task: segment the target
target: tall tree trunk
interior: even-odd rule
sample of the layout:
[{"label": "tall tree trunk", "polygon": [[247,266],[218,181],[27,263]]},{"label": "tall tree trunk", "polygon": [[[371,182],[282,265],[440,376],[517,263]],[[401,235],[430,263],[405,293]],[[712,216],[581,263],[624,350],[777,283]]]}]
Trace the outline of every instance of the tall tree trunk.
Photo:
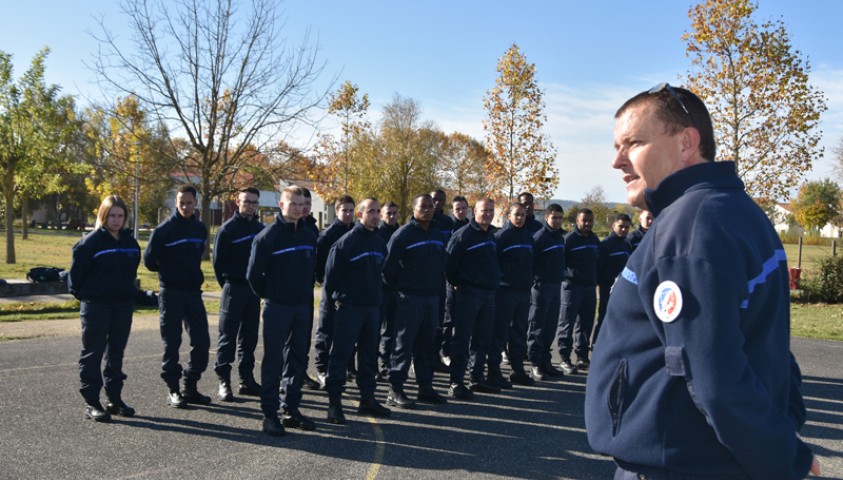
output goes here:
[{"label": "tall tree trunk", "polygon": [[22,199],[22,235],[22,240],[28,240],[28,232],[29,224],[28,226],[29,200],[28,195],[23,194]]},{"label": "tall tree trunk", "polygon": [[16,264],[13,223],[14,217],[14,168],[8,168],[3,180],[5,205],[6,253],[6,264]]}]

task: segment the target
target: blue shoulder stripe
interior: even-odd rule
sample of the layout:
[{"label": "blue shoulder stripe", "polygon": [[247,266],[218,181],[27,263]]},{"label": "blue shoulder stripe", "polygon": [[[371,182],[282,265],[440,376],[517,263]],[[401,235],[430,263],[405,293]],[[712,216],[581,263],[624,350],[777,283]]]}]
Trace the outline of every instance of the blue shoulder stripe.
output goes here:
[{"label": "blue shoulder stripe", "polygon": [[384,257],[382,253],[381,252],[373,251],[368,251],[370,252],[365,252],[356,256],[352,258],[348,261],[353,262],[369,256],[374,256],[382,259]]},{"label": "blue shoulder stripe", "polygon": [[485,246],[490,246],[494,248],[496,246],[495,242],[491,241],[485,241],[472,246],[466,249],[466,251],[470,251],[476,249],[481,248]]},{"label": "blue shoulder stripe", "polygon": [[177,240],[173,242],[165,244],[166,247],[170,247],[181,244],[187,243],[191,243],[204,244],[204,239],[198,238],[186,238],[178,240]]},{"label": "blue shoulder stripe", "polygon": [[[757,286],[765,283],[767,277],[778,269],[780,262],[786,262],[786,254],[783,248],[775,251],[771,257],[763,263],[761,273],[748,281],[748,292],[750,296]],[[740,304],[740,309],[747,309],[749,305],[749,297]]]},{"label": "blue shoulder stripe", "polygon": [[627,267],[624,267],[624,268],[621,274],[622,277],[631,283],[637,286],[638,284],[637,275],[631,270]]},{"label": "blue shoulder stripe", "polygon": [[272,252],[272,255],[279,255],[293,252],[297,251],[310,250],[314,250],[314,247],[309,245],[302,245],[283,249]]}]

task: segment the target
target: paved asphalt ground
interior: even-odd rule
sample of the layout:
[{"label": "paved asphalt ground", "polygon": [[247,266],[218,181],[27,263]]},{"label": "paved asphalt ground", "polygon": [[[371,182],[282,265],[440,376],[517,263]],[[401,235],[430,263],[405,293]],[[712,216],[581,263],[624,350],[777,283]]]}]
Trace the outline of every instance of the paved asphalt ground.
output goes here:
[{"label": "paved asphalt ground", "polygon": [[[386,479],[543,478],[610,479],[615,468],[610,460],[594,454],[587,444],[583,421],[584,375],[577,375],[493,395],[477,395],[472,402],[451,401],[443,407],[421,406],[415,410],[394,411],[390,419],[364,418],[352,407],[357,397],[356,388],[350,388],[343,399],[349,423],[344,427],[325,423],[327,398],[324,392],[304,392],[303,412],[318,421],[316,432],[289,431],[284,438],[270,438],[259,431],[261,415],[257,398],[240,396],[233,404],[216,401],[214,374],[205,374],[199,389],[215,398],[211,406],[177,410],[165,406],[165,387],[158,375],[161,343],[157,329],[133,331],[126,353],[125,370],[128,375],[123,397],[139,411],[135,418],[116,418],[112,424],[98,424],[83,419],[83,403],[78,391],[77,361],[80,345],[78,334],[1,342],[0,352],[0,479],[275,479]],[[802,367],[809,419],[802,433],[822,460],[823,478],[843,478],[843,342],[793,339],[793,349]],[[438,372],[435,385],[441,393],[446,391],[446,376]],[[386,386],[378,385],[378,399],[385,401]],[[407,393],[415,395],[414,384]]]}]

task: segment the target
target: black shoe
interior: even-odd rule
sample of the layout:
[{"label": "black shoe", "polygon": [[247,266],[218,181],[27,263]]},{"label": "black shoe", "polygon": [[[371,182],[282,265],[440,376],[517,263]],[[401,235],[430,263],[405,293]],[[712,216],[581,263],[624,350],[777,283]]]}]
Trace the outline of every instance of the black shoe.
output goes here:
[{"label": "black shoe", "polygon": [[386,403],[390,406],[394,406],[403,409],[411,409],[415,408],[415,402],[408,397],[406,395],[403,390],[398,389],[390,388],[387,398]]},{"label": "black shoe", "polygon": [[435,391],[431,385],[427,387],[421,387],[417,396],[417,401],[425,403],[438,405],[447,404],[447,399]]},{"label": "black shoe", "polygon": [[376,375],[376,380],[380,382],[383,382],[388,383],[389,373],[389,369],[388,367],[384,365],[379,370]]},{"label": "black shoe", "polygon": [[510,374],[509,379],[514,385],[529,386],[535,385],[535,381],[532,377],[528,375],[522,370],[516,370]]},{"label": "black shoe", "polygon": [[494,394],[499,393],[501,389],[498,386],[492,385],[484,381],[473,381],[469,383],[469,388],[472,392],[477,393],[485,393]]},{"label": "black shoe", "polygon": [[96,422],[106,423],[111,421],[111,414],[106,410],[102,406],[98,401],[94,404],[86,404],[84,414],[84,418],[92,420]]},{"label": "black shoe", "polygon": [[530,370],[530,375],[534,381],[542,381],[546,380],[546,377],[544,372],[542,368],[537,366],[533,366]]},{"label": "black shoe", "polygon": [[442,354],[441,353],[439,358],[441,363],[442,364],[447,367],[450,367],[451,361],[450,357],[446,355]]},{"label": "black shoe", "polygon": [[195,384],[188,386],[186,385],[181,394],[185,403],[189,404],[202,405],[208,405],[212,403],[212,398],[199,392]]},{"label": "black shoe", "polygon": [[269,418],[264,418],[262,424],[262,431],[267,434],[271,436],[277,437],[284,436],[286,432],[285,431],[284,425],[282,425],[277,416],[274,416]]},{"label": "black shoe", "polygon": [[458,384],[451,384],[449,388],[449,395],[454,398],[459,399],[468,400],[473,399],[473,395],[472,391],[467,388],[462,382]]},{"label": "black shoe", "polygon": [[240,380],[241,381],[238,387],[238,392],[240,395],[255,396],[260,396],[261,386],[253,379]]},{"label": "black shoe", "polygon": [[167,402],[170,407],[182,409],[187,407],[187,403],[182,395],[180,391],[171,391],[168,395]]},{"label": "black shoe", "polygon": [[118,398],[114,400],[109,400],[106,404],[106,410],[109,414],[121,416],[126,417],[131,417],[135,416],[136,412],[134,408],[130,406]]},{"label": "black shoe", "polygon": [[346,424],[346,418],[345,418],[341,404],[330,404],[328,408],[327,417],[327,422],[335,424],[342,425]]},{"label": "black shoe", "polygon": [[317,372],[317,377],[319,385],[320,383],[320,388],[323,389],[325,388],[327,379],[327,373],[325,372]]},{"label": "black shoe", "polygon": [[305,389],[312,390],[321,390],[322,386],[319,381],[310,376],[310,374],[306,374],[303,379],[303,385]]},{"label": "black shoe", "polygon": [[577,373],[577,367],[572,364],[569,359],[563,358],[560,364],[560,369],[567,375],[572,375]]},{"label": "black shoe", "polygon": [[566,374],[563,371],[556,368],[550,363],[548,363],[541,368],[541,370],[546,376],[553,377],[562,377]]},{"label": "black shoe", "polygon": [[583,359],[578,359],[577,364],[577,369],[578,371],[587,373],[588,370],[590,365],[590,361],[586,358],[581,358]]},{"label": "black shoe", "polygon": [[390,416],[391,412],[390,410],[379,403],[372,396],[371,398],[361,399],[358,409],[359,414],[375,416],[376,417],[386,417]]},{"label": "black shoe", "polygon": [[348,368],[347,371],[347,382],[349,383],[353,383],[356,379],[358,374],[355,368]]},{"label": "black shoe", "polygon": [[506,351],[502,351],[504,352],[501,352],[501,364],[508,365],[510,364],[510,360]]},{"label": "black shoe", "polygon": [[296,410],[295,412],[285,412],[282,418],[282,423],[284,427],[291,428],[295,428],[307,431],[312,431],[316,429],[316,425],[314,421],[306,417]]},{"label": "black shoe", "polygon": [[[494,387],[498,389],[498,391],[502,389],[512,389],[512,383],[504,378],[500,373],[493,374],[489,375],[488,374],[485,384]],[[496,392],[485,392],[488,393],[498,393]],[[477,390],[471,389],[475,391],[479,391]],[[485,383],[481,381],[480,383]]]},{"label": "black shoe", "polygon": [[230,381],[226,380],[220,380],[218,388],[218,396],[220,400],[226,402],[230,402],[234,400],[233,392],[231,386]]}]

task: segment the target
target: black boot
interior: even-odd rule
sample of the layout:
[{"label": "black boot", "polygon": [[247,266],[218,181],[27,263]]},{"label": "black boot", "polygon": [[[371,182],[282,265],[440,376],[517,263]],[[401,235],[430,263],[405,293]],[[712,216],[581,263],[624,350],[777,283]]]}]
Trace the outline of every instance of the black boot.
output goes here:
[{"label": "black boot", "polygon": [[406,396],[403,389],[399,388],[391,387],[388,394],[386,401],[387,405],[394,406],[403,409],[411,409],[415,408],[415,402]]},{"label": "black boot", "polygon": [[84,415],[85,418],[90,419],[96,422],[106,423],[111,421],[111,416],[109,412],[103,408],[101,404],[97,401],[98,402],[90,403],[86,404]]},{"label": "black boot", "polygon": [[206,405],[211,404],[211,398],[199,392],[195,381],[191,382],[186,381],[184,384],[184,388],[182,392],[182,396],[187,404]]},{"label": "black boot", "polygon": [[377,417],[386,417],[390,416],[391,412],[389,409],[377,402],[373,395],[367,395],[362,397],[358,408],[358,413],[366,415],[366,414]]},{"label": "black boot", "polygon": [[333,402],[329,404],[327,415],[327,422],[335,424],[342,425],[346,424],[346,419],[344,415],[343,410],[341,403],[333,403]]},{"label": "black boot", "polygon": [[267,434],[271,436],[278,437],[285,435],[285,428],[279,420],[278,416],[273,416],[264,418],[262,424],[262,431]]},{"label": "black boot", "polygon": [[238,393],[242,395],[255,396],[260,396],[261,386],[252,378],[248,378],[246,379],[242,379],[238,387]]},{"label": "black boot", "polygon": [[218,391],[218,396],[220,400],[226,402],[230,402],[234,400],[233,393],[231,386],[230,378],[220,378],[219,382]]},{"label": "black boot", "polygon": [[126,417],[131,417],[135,416],[136,412],[134,408],[124,402],[120,396],[117,396],[113,398],[109,398],[106,404],[106,411],[111,414]]}]

